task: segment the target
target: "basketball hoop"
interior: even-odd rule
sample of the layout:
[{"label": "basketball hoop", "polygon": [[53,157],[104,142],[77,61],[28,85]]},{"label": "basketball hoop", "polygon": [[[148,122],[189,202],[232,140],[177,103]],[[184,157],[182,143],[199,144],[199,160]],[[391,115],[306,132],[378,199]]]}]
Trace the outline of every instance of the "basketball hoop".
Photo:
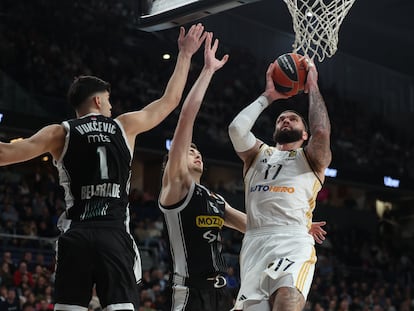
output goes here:
[{"label": "basketball hoop", "polygon": [[337,51],[338,37],[339,29],[345,17],[355,1],[356,0],[284,0],[288,8],[293,20],[293,26],[295,34],[295,41],[293,45],[293,52],[308,55],[314,60],[316,55],[318,60],[321,63],[325,57],[331,57]]}]

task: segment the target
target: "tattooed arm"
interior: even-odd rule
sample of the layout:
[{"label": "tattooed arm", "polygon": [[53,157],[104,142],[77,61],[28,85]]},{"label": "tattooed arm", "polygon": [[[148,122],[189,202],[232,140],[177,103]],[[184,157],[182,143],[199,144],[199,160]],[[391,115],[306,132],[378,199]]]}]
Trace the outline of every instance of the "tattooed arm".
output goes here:
[{"label": "tattooed arm", "polygon": [[309,98],[309,117],[308,115],[311,136],[308,144],[306,147],[306,153],[314,169],[323,182],[324,179],[324,172],[330,163],[332,158],[330,146],[330,140],[331,126],[326,106],[323,98],[319,90],[317,81],[318,77],[318,73],[314,64],[310,60],[306,85],[305,86],[305,90],[308,94]]}]

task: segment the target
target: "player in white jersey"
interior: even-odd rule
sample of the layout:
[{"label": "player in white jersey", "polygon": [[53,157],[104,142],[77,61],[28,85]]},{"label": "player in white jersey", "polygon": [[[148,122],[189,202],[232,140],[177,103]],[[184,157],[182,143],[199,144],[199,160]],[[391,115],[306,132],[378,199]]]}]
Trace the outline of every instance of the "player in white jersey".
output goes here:
[{"label": "player in white jersey", "polygon": [[[317,83],[318,74],[315,66],[311,60],[304,59],[307,65],[308,73],[305,89],[309,100],[309,130],[304,119],[297,112],[290,110],[282,112],[276,120],[274,135],[275,147],[268,146],[254,136],[251,132],[254,123],[262,111],[272,102],[287,97],[275,90],[271,76],[274,64],[269,65],[266,75],[266,88],[262,95],[238,114],[229,126],[229,134],[236,152],[244,163],[245,195],[247,222],[247,230],[244,238],[240,257],[241,279],[241,287],[233,310],[257,311],[276,310],[290,311],[303,309],[312,281],[316,259],[313,238],[308,232],[312,222],[312,213],[315,207],[317,194],[324,181],[324,172],[331,160],[330,139],[330,123],[326,107]],[[302,148],[305,141],[309,142]]]}]

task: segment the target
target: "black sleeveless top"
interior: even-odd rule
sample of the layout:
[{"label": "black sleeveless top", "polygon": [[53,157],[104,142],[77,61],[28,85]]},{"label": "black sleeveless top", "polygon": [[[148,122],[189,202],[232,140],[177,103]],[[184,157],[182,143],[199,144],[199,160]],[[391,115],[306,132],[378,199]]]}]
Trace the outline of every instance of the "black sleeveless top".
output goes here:
[{"label": "black sleeveless top", "polygon": [[224,199],[220,196],[210,191],[205,187],[199,184],[193,183],[186,197],[180,202],[170,207],[159,205],[164,215],[167,229],[169,237],[174,274],[191,279],[205,279],[220,273],[226,273],[226,265],[224,257],[222,255],[222,248],[221,229],[224,223],[225,205]]},{"label": "black sleeveless top", "polygon": [[127,144],[126,137],[121,125],[113,119],[100,115],[90,114],[82,118],[69,120],[62,123],[67,132],[65,147],[61,158],[54,164],[58,167],[60,183],[65,190],[66,212],[66,217],[74,223],[86,222],[90,224],[97,221],[125,226],[125,221],[128,216],[128,197],[130,182],[132,153]]}]

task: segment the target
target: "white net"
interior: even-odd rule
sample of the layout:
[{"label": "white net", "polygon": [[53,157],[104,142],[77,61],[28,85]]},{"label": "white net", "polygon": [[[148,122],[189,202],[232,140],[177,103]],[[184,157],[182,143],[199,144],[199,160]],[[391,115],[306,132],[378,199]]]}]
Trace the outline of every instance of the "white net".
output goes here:
[{"label": "white net", "polygon": [[299,52],[312,58],[322,62],[325,57],[331,57],[337,50],[339,29],[345,17],[355,1],[353,0],[284,0],[288,8],[293,20],[293,26],[295,34],[295,41],[293,45],[293,52]]}]

